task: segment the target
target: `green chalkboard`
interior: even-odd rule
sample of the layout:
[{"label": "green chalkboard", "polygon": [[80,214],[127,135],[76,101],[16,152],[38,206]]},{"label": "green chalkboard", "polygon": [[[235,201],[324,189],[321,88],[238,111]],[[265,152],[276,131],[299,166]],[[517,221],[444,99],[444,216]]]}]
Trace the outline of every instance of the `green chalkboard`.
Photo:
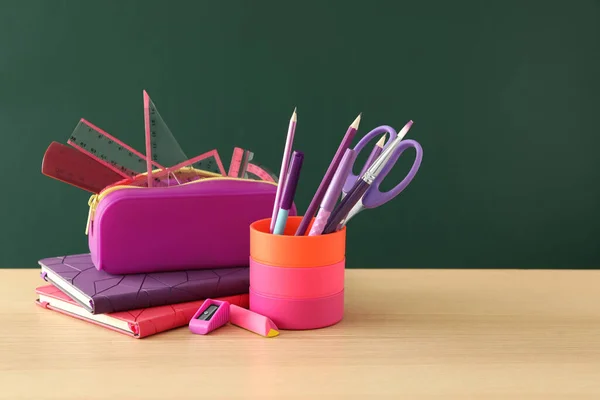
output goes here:
[{"label": "green chalkboard", "polygon": [[[344,1],[150,1],[14,0],[0,2],[0,160],[4,174],[0,211],[0,267],[36,267],[39,258],[87,251],[86,223],[88,193],[40,174],[43,152],[52,141],[65,142],[81,117],[85,118],[144,152],[142,90],[147,89],[187,155],[196,155],[216,147],[227,162],[235,145],[252,149],[260,162],[278,171],[289,118],[294,107],[299,107],[295,148],[305,152],[305,161],[296,200],[301,213],[306,209],[348,125],[362,111],[359,137],[379,125],[389,125],[398,130],[409,120],[416,122],[408,136],[420,142],[425,152],[421,169],[409,187],[388,205],[361,213],[348,225],[348,268],[600,268],[600,133],[597,114],[600,107],[600,3],[596,1]],[[383,185],[387,190],[407,172],[415,153],[409,151]]]}]

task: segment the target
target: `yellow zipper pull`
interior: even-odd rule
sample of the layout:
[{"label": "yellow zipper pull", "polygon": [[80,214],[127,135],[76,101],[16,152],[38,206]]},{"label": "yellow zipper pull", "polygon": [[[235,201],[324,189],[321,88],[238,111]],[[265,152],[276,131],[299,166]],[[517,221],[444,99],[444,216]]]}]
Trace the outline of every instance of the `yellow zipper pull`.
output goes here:
[{"label": "yellow zipper pull", "polygon": [[90,223],[93,218],[93,214],[94,214],[97,203],[98,196],[97,194],[93,194],[88,201],[89,210],[88,215],[85,231],[85,234],[88,235]]}]

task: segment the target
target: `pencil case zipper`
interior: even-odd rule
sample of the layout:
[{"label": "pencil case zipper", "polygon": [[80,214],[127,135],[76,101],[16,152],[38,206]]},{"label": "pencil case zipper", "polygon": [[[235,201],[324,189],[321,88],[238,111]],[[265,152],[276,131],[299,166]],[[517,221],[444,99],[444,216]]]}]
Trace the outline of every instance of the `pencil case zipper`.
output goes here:
[{"label": "pencil case zipper", "polygon": [[[143,190],[154,189],[151,187],[144,187],[132,185],[120,184],[116,184],[109,186],[98,193],[89,197],[88,204],[89,208],[85,231],[85,234],[88,235],[90,225],[94,218],[95,212],[101,200],[109,194],[122,189],[138,189]],[[224,177],[216,173],[214,177],[207,177],[194,181],[168,187],[166,189],[179,187],[185,185],[199,184],[204,182],[211,181],[227,180],[234,181],[248,181],[265,183],[277,186],[277,183],[266,181],[259,181],[252,179],[229,177]],[[160,188],[165,190],[165,186]],[[145,173],[139,175],[146,175]]]}]

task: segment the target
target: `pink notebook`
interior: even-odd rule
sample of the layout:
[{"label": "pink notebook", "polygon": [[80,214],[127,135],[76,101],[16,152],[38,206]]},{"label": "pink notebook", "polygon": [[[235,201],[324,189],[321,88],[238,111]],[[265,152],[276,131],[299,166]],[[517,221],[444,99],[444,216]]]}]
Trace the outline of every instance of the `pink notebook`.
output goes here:
[{"label": "pink notebook", "polygon": [[[187,325],[204,300],[181,303],[170,305],[103,314],[92,314],[53,285],[46,285],[36,288],[37,297],[36,304],[46,309],[54,311],[98,325],[135,338],[142,338]],[[237,295],[218,298],[216,300],[225,301],[248,309],[248,294]]]}]

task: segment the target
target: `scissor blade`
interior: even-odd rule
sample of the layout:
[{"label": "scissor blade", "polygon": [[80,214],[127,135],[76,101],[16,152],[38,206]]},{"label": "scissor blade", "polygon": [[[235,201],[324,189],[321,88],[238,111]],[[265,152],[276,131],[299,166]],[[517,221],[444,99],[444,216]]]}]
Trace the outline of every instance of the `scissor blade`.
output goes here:
[{"label": "scissor blade", "polygon": [[361,198],[354,206],[349,212],[346,217],[342,220],[338,226],[337,230],[339,230],[345,226],[352,217],[353,217],[360,212],[365,209]]}]

